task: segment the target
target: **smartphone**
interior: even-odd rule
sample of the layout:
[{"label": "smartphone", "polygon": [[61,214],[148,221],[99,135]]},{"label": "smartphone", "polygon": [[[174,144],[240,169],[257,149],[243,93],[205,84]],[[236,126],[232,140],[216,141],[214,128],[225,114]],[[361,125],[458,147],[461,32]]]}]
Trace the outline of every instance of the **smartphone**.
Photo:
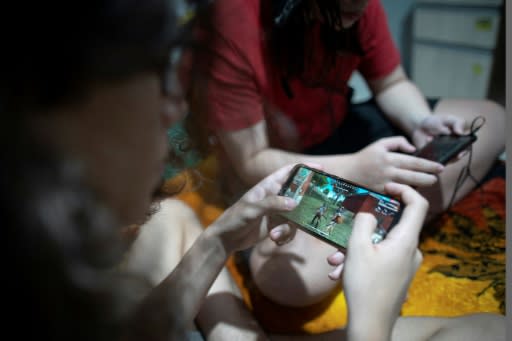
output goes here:
[{"label": "smartphone", "polygon": [[334,246],[342,251],[346,251],[353,224],[353,219],[358,212],[367,212],[372,214],[376,217],[378,224],[372,236],[372,242],[377,243],[383,240],[387,234],[399,219],[403,209],[403,204],[398,200],[384,194],[373,191],[360,185],[299,163],[292,171],[289,177],[280,190],[279,195],[293,198],[299,204],[291,211],[280,214],[285,218],[295,223],[304,231]]},{"label": "smartphone", "polygon": [[434,161],[446,165],[451,160],[477,140],[476,134],[470,134],[468,135],[438,135],[431,141],[422,148],[416,151],[413,155],[419,157]]}]

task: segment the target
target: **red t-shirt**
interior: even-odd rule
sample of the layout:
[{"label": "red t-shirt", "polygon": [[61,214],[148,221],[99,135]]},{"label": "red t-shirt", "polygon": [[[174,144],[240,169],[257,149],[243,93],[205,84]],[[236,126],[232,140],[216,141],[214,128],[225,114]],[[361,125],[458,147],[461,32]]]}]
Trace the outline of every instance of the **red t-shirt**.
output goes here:
[{"label": "red t-shirt", "polygon": [[[370,0],[366,9],[358,24],[358,38],[364,55],[342,54],[336,58],[335,66],[326,78],[325,87],[308,88],[300,79],[291,79],[289,83],[294,95],[290,100],[283,90],[279,73],[268,59],[265,34],[260,17],[260,0],[215,0],[213,21],[215,30],[211,44],[214,53],[208,82],[209,126],[213,131],[234,131],[246,128],[266,119],[269,127],[275,127],[276,111],[282,113],[300,137],[302,149],[321,142],[326,139],[345,117],[347,108],[347,83],[354,70],[358,70],[366,79],[373,80],[387,75],[399,65],[400,57],[390,34],[385,13],[379,0]],[[313,42],[314,60],[322,61],[323,49],[319,36],[320,23],[313,30]],[[308,72],[315,72],[315,67],[322,68],[314,63]],[[277,130],[269,133],[279,135],[282,131]]]}]

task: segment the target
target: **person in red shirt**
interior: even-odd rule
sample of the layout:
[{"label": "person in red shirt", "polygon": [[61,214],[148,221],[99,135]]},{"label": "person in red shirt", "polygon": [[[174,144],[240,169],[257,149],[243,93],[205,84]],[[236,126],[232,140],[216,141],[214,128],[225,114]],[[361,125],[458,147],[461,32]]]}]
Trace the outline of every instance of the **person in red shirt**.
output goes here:
[{"label": "person in red shirt", "polygon": [[[382,192],[387,184],[401,183],[415,187],[428,199],[430,206],[428,219],[443,211],[449,204],[460,172],[467,163],[468,156],[461,156],[447,166],[409,155],[439,134],[466,134],[475,117],[482,116],[487,121],[478,132],[478,141],[473,145],[471,171],[474,178],[482,179],[504,148],[504,109],[496,103],[486,100],[462,99],[443,99],[428,101],[417,87],[407,76],[401,64],[400,56],[389,31],[386,14],[379,0],[281,0],[216,0],[213,4],[213,24],[209,28],[213,34],[209,42],[212,53],[205,92],[208,105],[208,127],[219,156],[226,187],[235,199],[246,188],[281,166],[289,163],[314,162],[322,165],[325,171]],[[294,240],[284,248],[278,248],[268,238],[255,247],[251,254],[250,265],[257,287],[269,298],[283,305],[309,305],[321,301],[337,287],[337,283],[327,279],[324,273],[333,269],[324,260],[337,250],[298,230]],[[373,94],[372,101],[352,106],[348,81],[355,70],[362,74]],[[270,255],[283,253],[296,255],[305,261],[292,266]],[[475,186],[467,180],[458,191],[455,200],[460,199]],[[294,285],[297,281],[275,281],[286,276],[301,277],[300,287]],[[330,277],[340,278],[339,266]],[[308,257],[303,257],[304,250],[309,250]]]},{"label": "person in red shirt", "polygon": [[[504,109],[496,103],[484,100],[444,99],[429,102],[407,77],[401,64],[400,56],[389,31],[384,10],[379,0],[339,1],[311,1],[221,0],[214,2],[213,35],[210,42],[213,57],[210,63],[206,94],[208,101],[208,127],[218,144],[221,157],[226,159],[226,175],[234,167],[235,173],[228,184],[235,197],[246,187],[282,165],[310,160],[324,165],[326,171],[381,191],[385,183],[396,182],[416,186],[431,202],[430,217],[443,211],[450,201],[457,178],[467,159],[463,158],[448,167],[409,155],[437,134],[466,134],[474,117],[483,116],[487,122],[478,132],[478,140],[473,149],[472,175],[482,179],[504,147]],[[355,70],[362,74],[373,93],[373,99],[367,103],[356,105],[350,103],[351,90],[347,83]],[[284,4],[294,4],[285,21],[282,16],[279,25],[275,22],[284,9]],[[458,200],[475,186],[469,180],[457,193]]]}]

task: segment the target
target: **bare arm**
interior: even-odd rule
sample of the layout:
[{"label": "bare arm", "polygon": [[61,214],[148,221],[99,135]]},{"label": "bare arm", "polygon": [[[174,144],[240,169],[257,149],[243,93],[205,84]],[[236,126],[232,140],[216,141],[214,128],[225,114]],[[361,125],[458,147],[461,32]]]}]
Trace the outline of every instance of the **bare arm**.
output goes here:
[{"label": "bare arm", "polygon": [[351,178],[350,166],[341,172],[336,165],[341,162],[346,163],[351,159],[352,155],[349,154],[345,155],[315,156],[296,153],[270,147],[267,134],[267,130],[265,121],[260,122],[243,130],[231,132],[222,132],[217,134],[220,141],[237,173],[246,184],[254,184],[262,178],[279,168],[288,164],[309,162],[321,164],[327,172],[331,172],[343,177]]},{"label": "bare arm", "polygon": [[205,337],[208,341],[239,340],[268,340],[267,336],[245,304],[236,285],[232,280],[228,271],[225,267],[219,275],[210,290],[202,305],[196,320],[197,324]]},{"label": "bare arm", "polygon": [[190,248],[174,271],[161,282],[144,300],[137,310],[126,340],[142,340],[185,339],[186,330],[198,312],[203,298],[211,285],[224,265],[227,255],[220,241],[205,231]]},{"label": "bare arm", "polygon": [[[270,234],[275,242],[281,242],[288,239],[292,231],[290,226],[280,221],[268,219],[267,215],[291,210],[298,204],[291,199],[276,195],[278,190],[286,180],[293,164],[278,170],[261,181],[243,196],[239,201],[229,208],[198,237],[173,271],[151,291],[137,308],[125,340],[152,340],[185,339],[186,329],[199,313],[203,301],[214,281],[223,268],[228,256],[235,251],[250,247]],[[238,308],[234,303],[230,307]]]},{"label": "bare arm", "polygon": [[414,151],[414,147],[407,142],[404,138],[398,137],[380,140],[356,153],[352,154],[316,156],[290,152],[269,147],[265,120],[240,131],[218,133],[218,137],[224,149],[237,173],[245,183],[249,185],[254,183],[274,170],[285,164],[310,162],[320,164],[325,171],[359,183],[381,192],[385,183],[392,181],[400,182],[416,186],[429,186],[436,182],[437,178],[432,174],[439,173],[442,169],[439,164],[407,155],[393,152],[398,151],[410,152]]},{"label": "bare arm", "polygon": [[[166,199],[160,203],[160,209],[143,225],[126,258],[124,270],[146,279],[151,284],[151,288],[155,287],[170,274],[204,230],[195,212],[187,205],[177,199]],[[196,324],[208,340],[266,340],[265,334],[240,298],[237,288],[231,279],[229,272],[224,268],[216,278],[206,297],[203,301],[198,315],[195,320]]]},{"label": "bare arm", "polygon": [[418,148],[430,140],[432,136],[439,134],[463,134],[467,124],[462,118],[452,115],[434,115],[427,102],[424,96],[419,89],[406,75],[402,67],[400,65],[388,75],[380,79],[367,81],[375,96],[376,100],[378,104],[387,117],[397,126],[402,129]]},{"label": "bare arm", "polygon": [[409,80],[400,64],[397,68],[388,75],[380,79],[367,82],[375,96],[377,102],[379,106],[390,120],[410,136],[414,130],[424,119],[432,114],[432,113],[423,95],[413,82]]}]

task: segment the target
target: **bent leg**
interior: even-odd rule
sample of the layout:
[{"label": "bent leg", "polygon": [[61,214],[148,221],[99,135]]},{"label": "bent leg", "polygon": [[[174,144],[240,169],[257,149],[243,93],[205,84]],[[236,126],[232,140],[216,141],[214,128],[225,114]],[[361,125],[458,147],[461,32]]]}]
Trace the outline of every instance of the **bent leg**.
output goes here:
[{"label": "bent leg", "polygon": [[[174,199],[166,199],[160,203],[160,210],[155,213],[148,222],[141,226],[139,234],[135,240],[126,259],[124,269],[144,278],[150,283],[149,290],[158,284],[173,271],[183,256],[202,232],[203,228],[197,216],[193,210],[181,201]],[[228,270],[224,268],[215,280],[203,302],[195,322],[207,340],[222,340],[235,339],[239,340],[254,339],[266,339],[265,335],[247,308],[236,285],[233,281]],[[197,326],[193,325],[189,329],[195,330]]]},{"label": "bent leg", "polygon": [[327,263],[326,258],[335,252],[335,248],[316,238],[298,229],[295,238],[288,244],[281,246],[277,246],[268,238],[255,246],[250,256],[249,265],[251,273],[255,283],[261,292],[268,298],[282,305],[299,307],[311,305],[319,302],[330,294],[335,288],[339,287],[339,283],[329,279],[327,275],[333,268]]},{"label": "bent leg", "polygon": [[475,341],[487,340],[502,341],[506,341],[506,321],[505,316],[501,315],[486,313],[481,313],[449,318],[425,317],[400,317],[396,322],[392,334],[392,341],[410,341],[423,340],[450,341],[454,340]]},{"label": "bent leg", "polygon": [[140,227],[140,231],[137,237],[133,243],[125,260],[124,269],[146,279],[154,286],[161,282],[176,266],[182,257],[202,231],[201,224],[193,211],[187,205],[180,201],[175,199],[166,199],[161,201],[159,210],[144,224]]},{"label": "bent leg", "polygon": [[[434,109],[434,114],[442,114],[458,116],[464,119],[468,125],[468,130],[472,121],[478,116],[483,116],[486,122],[476,134],[478,139],[473,145],[472,159],[470,167],[470,172],[477,180],[481,180],[490,169],[496,160],[499,154],[504,151],[505,141],[505,112],[503,108],[494,102],[483,100],[446,99],[440,101]],[[430,201],[430,208],[429,217],[431,218],[437,214],[445,210],[448,206],[456,185],[457,179],[461,171],[468,161],[469,155],[467,154],[458,161],[448,164],[443,172],[439,177],[439,182],[435,185],[429,188],[423,188],[419,191]],[[454,202],[462,198],[476,186],[475,182],[468,178],[457,192]]]}]

